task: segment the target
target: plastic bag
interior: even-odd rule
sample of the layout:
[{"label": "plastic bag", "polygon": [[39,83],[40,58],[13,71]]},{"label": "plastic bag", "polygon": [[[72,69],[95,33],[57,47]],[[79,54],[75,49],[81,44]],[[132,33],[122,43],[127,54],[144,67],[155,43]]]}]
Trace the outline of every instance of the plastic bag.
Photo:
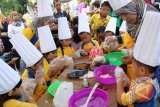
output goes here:
[{"label": "plastic bag", "polygon": [[35,79],[31,79],[28,78],[24,79],[23,78],[22,85],[22,95],[24,100],[28,100],[27,99],[32,97],[34,91],[37,85]]},{"label": "plastic bag", "polygon": [[108,36],[110,37],[106,37],[104,42],[102,46],[104,50],[111,51],[117,51],[119,47],[119,43],[118,42],[115,38],[116,37]]},{"label": "plastic bag", "polygon": [[70,98],[73,93],[73,83],[71,82],[63,82],[59,87],[56,92],[55,96],[53,100],[53,103],[55,107],[68,107],[68,102]]},{"label": "plastic bag", "polygon": [[81,56],[81,54],[82,50],[78,50],[71,56],[76,59],[76,58],[80,58]]},{"label": "plastic bag", "polygon": [[63,58],[65,63],[63,64],[66,66],[70,66],[68,65],[73,64],[73,60],[72,57],[69,57],[65,55]]},{"label": "plastic bag", "polygon": [[55,58],[55,59],[51,61],[50,66],[50,68],[55,69],[57,69],[62,70],[64,67],[64,60],[59,57]]},{"label": "plastic bag", "polygon": [[44,80],[44,68],[40,67],[39,67],[36,72],[35,77],[36,83],[39,84],[43,84]]},{"label": "plastic bag", "polygon": [[129,78],[127,76],[123,70],[122,68],[117,66],[115,70],[115,73],[117,85],[121,80],[124,80],[125,82],[125,86],[129,86],[130,82]]}]

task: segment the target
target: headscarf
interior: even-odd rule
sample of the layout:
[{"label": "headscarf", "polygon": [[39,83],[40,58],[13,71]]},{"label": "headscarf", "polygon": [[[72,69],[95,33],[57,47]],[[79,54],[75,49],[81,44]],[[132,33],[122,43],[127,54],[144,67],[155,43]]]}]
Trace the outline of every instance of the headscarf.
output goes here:
[{"label": "headscarf", "polygon": [[[124,13],[137,14],[137,22],[133,24],[131,24],[127,23],[127,29],[128,33],[132,36],[131,37],[135,39],[136,34],[141,22],[142,22],[142,19],[145,7],[145,1],[143,0],[132,0],[132,2],[131,2],[125,6],[115,11],[115,13]],[[149,4],[147,4],[147,11],[159,11],[151,5]]]}]

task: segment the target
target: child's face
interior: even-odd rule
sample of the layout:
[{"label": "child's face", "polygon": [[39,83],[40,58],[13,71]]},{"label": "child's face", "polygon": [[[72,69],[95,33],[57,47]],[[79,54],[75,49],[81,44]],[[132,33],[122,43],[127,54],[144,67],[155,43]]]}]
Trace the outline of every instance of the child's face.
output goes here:
[{"label": "child's face", "polygon": [[100,39],[104,39],[104,32],[99,32],[98,35],[99,40]]},{"label": "child's face", "polygon": [[39,67],[43,67],[44,66],[43,62],[43,58],[39,61],[37,61],[39,62],[30,68],[32,68],[32,72],[35,73],[36,73],[36,71]]},{"label": "child's face", "polygon": [[104,17],[108,16],[106,15],[109,14],[110,10],[111,11],[109,7],[105,6],[104,6],[100,8],[100,12],[103,17]]},{"label": "child's face", "polygon": [[105,32],[105,37],[112,36],[114,35],[114,33],[110,31],[106,31],[108,32]]},{"label": "child's face", "polygon": [[17,98],[20,98],[22,93],[20,92],[22,92],[22,88],[20,87],[18,88],[16,88],[10,92],[9,91],[9,96],[13,96]]},{"label": "child's face", "polygon": [[82,33],[80,36],[81,40],[85,43],[89,43],[91,41],[91,37],[88,33],[84,32],[86,33]]},{"label": "child's face", "polygon": [[71,39],[67,39],[65,40],[61,40],[60,43],[61,43],[63,47],[67,47],[71,45]]},{"label": "child's face", "polygon": [[57,51],[53,51],[51,52],[47,55],[47,59],[51,61],[52,60],[57,57]]}]

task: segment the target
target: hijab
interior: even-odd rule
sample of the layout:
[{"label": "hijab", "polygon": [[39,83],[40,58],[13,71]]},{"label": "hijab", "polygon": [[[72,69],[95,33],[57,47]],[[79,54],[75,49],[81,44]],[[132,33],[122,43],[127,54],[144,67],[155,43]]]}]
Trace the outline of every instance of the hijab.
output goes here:
[{"label": "hijab", "polygon": [[[132,0],[132,2],[131,2],[125,6],[115,11],[115,13],[124,13],[137,14],[137,19],[136,23],[132,24],[127,23],[127,30],[131,37],[134,39],[136,38],[136,34],[138,29],[141,24],[143,15],[144,13],[145,5],[145,1],[143,0]],[[150,4],[146,4],[147,6],[147,11],[159,11],[151,5]]]}]

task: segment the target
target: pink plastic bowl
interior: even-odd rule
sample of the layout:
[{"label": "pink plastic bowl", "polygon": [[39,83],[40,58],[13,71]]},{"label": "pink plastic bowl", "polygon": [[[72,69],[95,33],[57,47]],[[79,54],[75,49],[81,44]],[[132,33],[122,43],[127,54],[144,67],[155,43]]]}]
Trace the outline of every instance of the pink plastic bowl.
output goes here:
[{"label": "pink plastic bowl", "polygon": [[[91,99],[90,100],[90,101],[87,107],[108,107],[110,99],[108,93],[101,89],[97,88],[94,93]],[[92,89],[93,88],[85,88],[87,89],[83,89],[76,92],[70,97],[69,103],[69,107],[79,107],[83,105],[83,103],[84,105],[86,101]]]},{"label": "pink plastic bowl", "polygon": [[[115,72],[114,72],[116,68],[116,66],[112,65],[103,65],[94,70],[94,75],[97,81],[102,84],[115,84],[116,82]],[[112,78],[102,78],[99,76],[103,75],[107,74],[108,74],[112,76]]]}]

